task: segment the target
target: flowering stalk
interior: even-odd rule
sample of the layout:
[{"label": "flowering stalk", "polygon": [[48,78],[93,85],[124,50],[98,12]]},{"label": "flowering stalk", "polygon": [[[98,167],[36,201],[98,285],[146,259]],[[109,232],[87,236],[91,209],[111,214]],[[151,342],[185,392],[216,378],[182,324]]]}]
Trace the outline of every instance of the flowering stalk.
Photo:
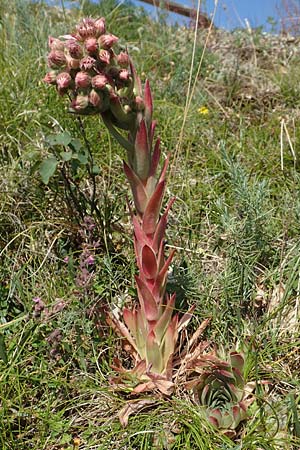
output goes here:
[{"label": "flowering stalk", "polygon": [[[69,94],[71,98],[70,111],[77,114],[100,114],[109,131],[127,152],[127,162],[124,162],[124,171],[132,190],[135,208],[135,213],[131,212],[134,231],[134,246],[139,273],[136,277],[139,306],[132,309],[124,308],[122,321],[110,314],[108,321],[128,341],[136,366],[133,372],[137,378],[146,382],[136,388],[140,391],[158,387],[163,393],[169,393],[172,388],[172,361],[178,334],[178,330],[181,325],[177,314],[173,315],[175,295],[166,295],[167,274],[174,252],[165,258],[164,240],[167,223],[168,213],[174,200],[170,201],[164,213],[160,215],[166,183],[168,157],[159,171],[161,151],[159,138],[154,142],[155,123],[152,119],[153,105],[149,82],[146,81],[143,92],[141,82],[127,53],[123,52],[116,54],[113,48],[119,38],[106,32],[105,20],[86,18],[76,28],[76,33],[62,36],[61,39],[49,38],[50,52],[48,56],[48,63],[50,70],[43,81],[56,86],[59,95]],[[119,371],[124,372],[119,363]]]}]

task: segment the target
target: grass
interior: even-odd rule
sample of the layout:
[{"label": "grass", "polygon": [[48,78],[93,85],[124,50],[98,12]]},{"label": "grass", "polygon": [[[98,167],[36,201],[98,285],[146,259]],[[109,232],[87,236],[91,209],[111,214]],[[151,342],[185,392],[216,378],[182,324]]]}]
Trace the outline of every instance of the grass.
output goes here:
[{"label": "grass", "polygon": [[[299,321],[300,270],[299,247],[300,202],[298,103],[299,92],[297,42],[286,37],[264,35],[260,30],[228,32],[216,29],[211,33],[185,126],[180,147],[177,147],[184,111],[194,39],[194,30],[170,27],[163,21],[154,23],[142,12],[127,4],[117,7],[114,1],[107,0],[98,5],[82,2],[79,9],[54,9],[41,2],[33,4],[24,0],[14,0],[9,6],[0,0],[0,118],[0,393],[0,446],[5,450],[73,449],[73,437],[80,436],[80,449],[237,449],[296,449],[300,446]],[[63,130],[82,140],[76,119],[66,113],[64,100],[41,82],[46,69],[47,37],[63,34],[85,15],[106,16],[110,31],[116,32],[122,45],[127,45],[143,80],[149,76],[155,97],[155,112],[164,153],[176,154],[171,167],[167,195],[178,197],[170,215],[167,246],[178,249],[167,289],[177,291],[177,309],[186,310],[191,303],[197,306],[191,329],[204,319],[212,318],[204,337],[227,352],[236,347],[246,351],[246,380],[258,382],[249,419],[240,429],[235,441],[213,430],[203,413],[181,389],[169,400],[159,400],[156,406],[130,418],[128,428],[122,429],[117,414],[127,398],[109,389],[112,359],[121,353],[120,343],[103,319],[103,308],[132,303],[135,267],[131,231],[126,205],[127,190],[121,168],[122,151],[96,118],[84,118],[83,125],[100,171],[96,176],[101,225],[91,237],[67,200],[59,173],[46,187],[42,182],[38,170],[41,161],[47,154],[46,135]],[[97,259],[89,279],[78,283],[80,256],[87,247]],[[196,44],[194,77],[204,46],[207,31],[199,31]],[[87,192],[89,180],[83,169],[78,182],[83,192]],[[281,136],[280,120],[284,119],[295,154],[291,152],[286,132]],[[45,308],[37,312],[33,299],[39,297]],[[199,113],[200,106],[208,107],[208,114]]]}]

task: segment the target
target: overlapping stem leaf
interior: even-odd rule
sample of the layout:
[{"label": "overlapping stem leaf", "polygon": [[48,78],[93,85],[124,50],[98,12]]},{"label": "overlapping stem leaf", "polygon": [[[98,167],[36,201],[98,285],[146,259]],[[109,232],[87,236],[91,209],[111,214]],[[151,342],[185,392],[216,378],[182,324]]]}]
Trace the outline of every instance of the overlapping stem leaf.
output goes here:
[{"label": "overlapping stem leaf", "polygon": [[[133,153],[128,156],[128,163],[124,162],[124,171],[132,190],[135,208],[135,213],[131,212],[134,231],[134,246],[139,273],[136,277],[136,281],[139,304],[137,308],[131,311],[127,309],[123,311],[123,318],[129,332],[134,339],[139,357],[146,362],[144,379],[149,378],[158,387],[156,381],[159,374],[160,384],[163,379],[170,380],[172,376],[171,363],[177,338],[177,328],[178,320],[177,315],[173,316],[175,297],[166,295],[167,272],[173,257],[174,251],[165,259],[164,237],[167,224],[168,213],[172,204],[173,200],[168,205],[165,212],[161,215],[161,210],[165,189],[166,181],[165,179],[168,161],[164,162],[161,172],[157,174],[161,152],[159,139],[152,146],[155,125],[152,119],[153,105],[150,87],[147,81],[144,90],[144,110],[137,119],[136,126],[128,136],[128,142],[134,143],[133,148]],[[141,95],[141,84],[132,65],[131,65],[139,92]]]}]

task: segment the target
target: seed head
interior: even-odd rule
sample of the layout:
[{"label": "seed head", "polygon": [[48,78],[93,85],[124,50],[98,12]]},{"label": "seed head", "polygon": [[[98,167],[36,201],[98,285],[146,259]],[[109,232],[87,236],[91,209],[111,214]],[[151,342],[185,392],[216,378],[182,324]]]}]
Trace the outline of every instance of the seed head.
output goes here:
[{"label": "seed head", "polygon": [[77,96],[71,103],[71,108],[77,112],[81,112],[85,110],[88,106],[89,102],[89,100],[88,96],[84,95],[77,95]]},{"label": "seed head", "polygon": [[68,69],[72,70],[78,69],[80,65],[80,59],[76,59],[71,57],[70,55],[66,55],[67,65]]},{"label": "seed head", "polygon": [[58,74],[56,78],[56,82],[59,89],[66,89],[71,86],[70,85],[72,81],[72,79],[69,73],[65,72],[62,72]]},{"label": "seed head", "polygon": [[[99,108],[101,107],[102,101],[102,96],[93,89],[92,89],[89,95],[89,101],[94,107]],[[90,262],[89,264],[91,264]]]},{"label": "seed head", "polygon": [[122,81],[128,81],[129,79],[129,75],[130,77],[129,71],[126,69],[122,69],[119,73],[119,79]]}]

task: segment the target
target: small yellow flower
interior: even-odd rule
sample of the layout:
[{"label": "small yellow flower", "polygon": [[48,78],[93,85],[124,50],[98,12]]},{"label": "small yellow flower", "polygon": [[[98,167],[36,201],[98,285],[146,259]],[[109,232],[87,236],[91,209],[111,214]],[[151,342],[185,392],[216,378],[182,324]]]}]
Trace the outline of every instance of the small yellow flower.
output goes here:
[{"label": "small yellow flower", "polygon": [[207,115],[209,113],[209,109],[205,106],[200,106],[202,107],[198,108],[198,113],[202,115]]},{"label": "small yellow flower", "polygon": [[73,448],[74,450],[78,450],[79,448],[80,443],[80,439],[77,437],[76,436],[73,440]]}]

